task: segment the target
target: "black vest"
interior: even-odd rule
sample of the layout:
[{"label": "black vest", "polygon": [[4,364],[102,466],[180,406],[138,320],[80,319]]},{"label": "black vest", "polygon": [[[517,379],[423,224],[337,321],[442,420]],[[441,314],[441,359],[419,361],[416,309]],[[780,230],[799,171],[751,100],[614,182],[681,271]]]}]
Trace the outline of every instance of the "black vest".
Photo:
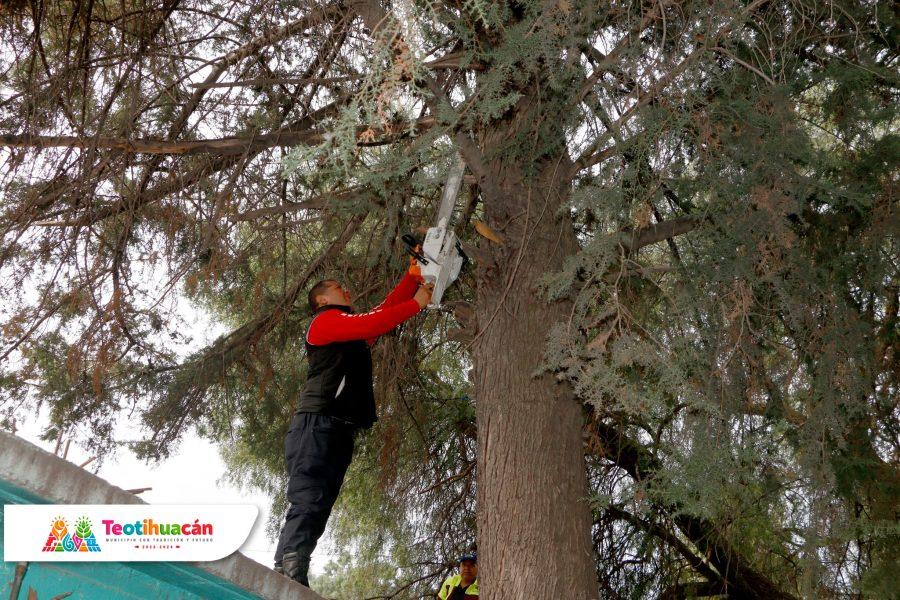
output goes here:
[{"label": "black vest", "polygon": [[[346,342],[337,342],[317,347],[306,342],[309,367],[307,380],[300,397],[297,412],[320,413],[351,422],[356,426],[367,429],[377,420],[372,379],[372,361],[368,343],[362,339]],[[338,310],[348,313],[353,311],[347,306],[327,305],[316,309],[314,316],[328,310]]]}]

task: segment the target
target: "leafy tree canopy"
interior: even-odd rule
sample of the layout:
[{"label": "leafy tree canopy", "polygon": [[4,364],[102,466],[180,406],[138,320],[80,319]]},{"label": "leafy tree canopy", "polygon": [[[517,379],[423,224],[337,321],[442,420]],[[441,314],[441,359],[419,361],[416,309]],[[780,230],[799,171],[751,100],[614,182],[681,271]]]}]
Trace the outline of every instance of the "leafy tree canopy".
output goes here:
[{"label": "leafy tree canopy", "polygon": [[[475,263],[448,296],[446,310],[418,317],[380,342],[375,352],[380,421],[361,441],[332,526],[343,553],[317,583],[338,597],[423,597],[435,590],[457,552],[475,542],[475,419],[471,353],[484,336],[503,336],[490,322],[473,323],[472,308],[489,277],[512,283],[518,272],[491,272],[491,254],[527,237],[488,210],[503,191],[486,164],[521,165],[522,179],[539,189],[548,169],[565,184],[559,208],[522,200],[540,219],[570,218],[578,246],[533,292],[568,308],[560,323],[548,328],[543,373],[552,373],[582,404],[598,586],[603,597],[890,598],[898,586],[898,377],[898,306],[900,302],[897,185],[898,13],[895,5],[872,1],[721,0],[448,2],[110,0],[0,3],[0,234],[0,405],[7,428],[43,406],[50,410],[49,440],[79,429],[87,449],[102,458],[126,442],[143,458],[162,460],[192,428],[220,443],[236,482],[268,491],[283,508],[283,436],[304,380],[305,290],[326,275],[348,283],[361,307],[374,305],[404,270],[401,234],[431,224],[445,173],[459,151],[469,166],[455,224]],[[186,333],[199,310],[228,329],[209,347],[198,347]],[[123,441],[114,424],[123,414],[141,419],[146,436]],[[509,306],[503,296],[487,298],[500,311]]]}]

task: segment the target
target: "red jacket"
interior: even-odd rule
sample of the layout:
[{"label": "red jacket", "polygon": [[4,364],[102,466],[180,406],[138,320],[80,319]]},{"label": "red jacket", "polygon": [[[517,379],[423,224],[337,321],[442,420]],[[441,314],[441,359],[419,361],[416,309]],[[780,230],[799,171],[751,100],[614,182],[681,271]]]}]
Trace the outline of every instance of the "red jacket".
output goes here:
[{"label": "red jacket", "polygon": [[336,310],[326,310],[318,314],[313,320],[308,330],[306,340],[312,347],[355,340],[366,340],[371,346],[378,337],[392,330],[398,325],[418,313],[421,309],[413,298],[418,288],[418,283],[414,275],[407,274],[388,295],[383,302],[370,311],[362,314],[354,314]]}]

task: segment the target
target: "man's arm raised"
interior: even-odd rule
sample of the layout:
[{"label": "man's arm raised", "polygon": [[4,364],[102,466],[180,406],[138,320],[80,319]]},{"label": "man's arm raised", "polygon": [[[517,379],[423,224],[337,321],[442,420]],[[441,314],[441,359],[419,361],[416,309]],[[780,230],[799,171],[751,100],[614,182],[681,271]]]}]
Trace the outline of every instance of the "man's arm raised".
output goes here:
[{"label": "man's arm raised", "polygon": [[375,307],[372,311],[393,306],[407,300],[412,299],[418,288],[420,282],[414,274],[407,272],[401,280],[387,296],[382,303]]},{"label": "man's arm raised", "polygon": [[307,340],[311,345],[319,345],[356,340],[367,340],[371,343],[376,338],[392,330],[398,325],[416,314],[430,303],[431,288],[426,285],[413,292],[414,296],[390,306],[375,309],[369,312],[357,315],[345,313],[339,310],[328,310],[315,317],[308,331]]},{"label": "man's arm raised", "polygon": [[[421,275],[421,270],[415,257],[411,256],[409,260],[410,265],[408,271],[398,284],[388,295],[383,302],[376,307],[376,309],[392,306],[413,297],[420,285],[425,282]],[[422,246],[416,246],[415,251],[420,252]]]}]

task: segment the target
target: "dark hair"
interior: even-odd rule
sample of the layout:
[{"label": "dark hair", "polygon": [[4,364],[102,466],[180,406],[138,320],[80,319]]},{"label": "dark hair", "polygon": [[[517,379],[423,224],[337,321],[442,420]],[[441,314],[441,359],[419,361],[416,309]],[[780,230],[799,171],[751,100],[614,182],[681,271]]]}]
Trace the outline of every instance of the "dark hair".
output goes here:
[{"label": "dark hair", "polygon": [[308,294],[308,303],[311,311],[315,311],[318,307],[316,299],[320,294],[324,293],[330,284],[337,283],[335,279],[326,279],[320,281],[313,285]]}]

